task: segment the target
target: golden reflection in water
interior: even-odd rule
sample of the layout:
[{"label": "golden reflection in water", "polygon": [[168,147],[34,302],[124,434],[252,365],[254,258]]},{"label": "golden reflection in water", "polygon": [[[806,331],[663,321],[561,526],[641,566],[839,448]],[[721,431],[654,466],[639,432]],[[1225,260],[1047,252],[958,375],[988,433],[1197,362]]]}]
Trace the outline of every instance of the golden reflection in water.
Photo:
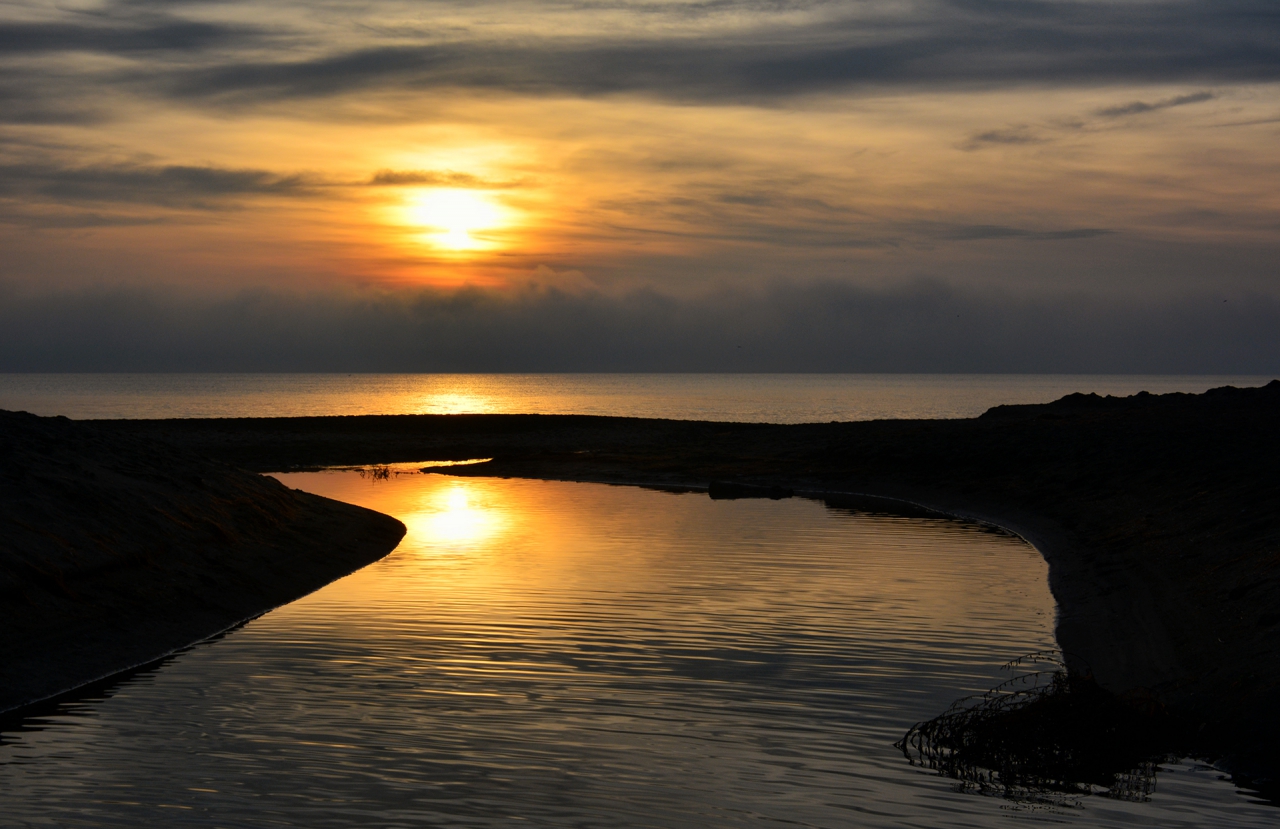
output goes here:
[{"label": "golden reflection in water", "polygon": [[[853,603],[848,620],[868,642],[918,634],[939,642],[966,624],[999,639],[1007,624],[991,608],[1003,606],[1014,620],[1034,619],[1051,647],[1053,601],[1048,594],[1044,558],[1023,542],[948,523],[845,515],[812,501],[710,501],[705,496],[658,493],[592,484],[406,474],[375,482],[352,473],[282,473],[286,485],[381,511],[405,522],[408,532],[396,551],[381,562],[273,614],[273,618],[346,618],[354,625],[372,601],[385,601],[389,591],[436,614],[450,607],[480,623],[534,613],[553,597],[570,597],[575,608],[590,596],[622,613],[650,619],[670,614],[722,627],[728,619],[772,618],[797,630],[829,625],[813,608]],[[669,597],[643,609],[620,597]],[[721,560],[727,548],[747,557],[730,568]]]},{"label": "golden reflection in water", "polygon": [[487,413],[498,412],[499,408],[495,401],[493,396],[452,391],[441,393],[432,393],[417,409],[419,413],[444,414]]},{"label": "golden reflection in water", "polygon": [[504,531],[508,522],[506,513],[478,492],[473,482],[466,479],[454,479],[445,487],[431,490],[422,497],[414,510],[400,516],[422,554],[430,554],[434,550],[456,550],[475,547],[490,542]]}]

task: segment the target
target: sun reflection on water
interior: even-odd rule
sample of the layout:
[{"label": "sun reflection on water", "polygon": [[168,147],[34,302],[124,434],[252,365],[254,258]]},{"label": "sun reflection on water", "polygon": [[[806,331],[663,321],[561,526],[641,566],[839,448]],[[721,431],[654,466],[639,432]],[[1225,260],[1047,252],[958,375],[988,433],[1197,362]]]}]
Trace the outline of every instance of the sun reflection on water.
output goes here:
[{"label": "sun reflection on water", "polygon": [[498,410],[494,395],[475,394],[464,391],[449,391],[441,393],[433,393],[423,399],[418,408],[419,413],[442,414],[491,413]]},{"label": "sun reflection on water", "polygon": [[442,549],[455,550],[477,547],[491,541],[507,528],[508,518],[504,511],[487,501],[469,480],[459,479],[450,482],[449,486],[429,491],[411,510],[399,516],[408,529],[405,544],[423,554],[430,554]]}]

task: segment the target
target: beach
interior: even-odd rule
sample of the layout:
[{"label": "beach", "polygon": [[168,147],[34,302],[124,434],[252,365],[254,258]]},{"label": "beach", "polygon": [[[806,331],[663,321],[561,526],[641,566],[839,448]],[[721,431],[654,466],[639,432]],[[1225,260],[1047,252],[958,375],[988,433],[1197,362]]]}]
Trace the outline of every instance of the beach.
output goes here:
[{"label": "beach", "polygon": [[[1164,711],[1191,722],[1205,747],[1258,770],[1268,760],[1248,750],[1279,733],[1280,669],[1273,657],[1280,629],[1279,485],[1274,474],[1280,443],[1272,428],[1280,409],[1280,381],[1258,389],[1220,389],[1201,395],[1072,396],[1044,405],[997,407],[975,419],[772,425],[577,416],[501,415],[393,416],[93,422],[73,428],[100,441],[163,448],[169,468],[182,468],[181,477],[155,483],[163,491],[186,486],[201,457],[255,472],[432,461],[482,461],[435,469],[442,474],[586,481],[690,489],[708,489],[722,497],[810,496],[844,508],[885,513],[929,510],[988,523],[1022,535],[1046,557],[1059,612],[1055,635],[1071,666],[1144,710]],[[237,606],[240,619],[313,588],[376,553],[369,549],[322,573],[297,573],[277,564],[274,577],[289,586]],[[58,637],[78,641],[79,627],[50,625],[41,648],[51,654]],[[214,631],[174,627],[171,648]],[[30,418],[31,428],[72,429],[71,425]],[[226,577],[208,570],[197,576],[212,584]],[[307,499],[260,484],[278,498]],[[323,544],[332,545],[342,537],[329,526]],[[112,666],[105,662],[87,673],[105,674]],[[379,548],[395,546],[388,529]],[[56,650],[61,660],[75,660],[73,652]],[[144,602],[134,606],[141,618],[149,612]]]},{"label": "beach", "polygon": [[1003,526],[1028,538],[1049,560],[1051,585],[1059,606],[1058,641],[1070,660],[1112,691],[1195,719],[1206,738],[1237,746],[1259,733],[1277,734],[1280,667],[1272,657],[1280,630],[1280,560],[1275,553],[1280,525],[1280,487],[1274,474],[1280,443],[1272,427],[1280,412],[1280,381],[1261,388],[1115,398],[1075,394],[1050,404],[998,407],[972,419],[782,425],[717,423],[577,416],[499,415],[407,416],[100,422],[100,428],[161,439],[259,471],[434,460],[492,459],[484,463],[442,468],[444,474],[542,478],[702,488],[714,480],[774,486],[884,512],[912,505]]}]

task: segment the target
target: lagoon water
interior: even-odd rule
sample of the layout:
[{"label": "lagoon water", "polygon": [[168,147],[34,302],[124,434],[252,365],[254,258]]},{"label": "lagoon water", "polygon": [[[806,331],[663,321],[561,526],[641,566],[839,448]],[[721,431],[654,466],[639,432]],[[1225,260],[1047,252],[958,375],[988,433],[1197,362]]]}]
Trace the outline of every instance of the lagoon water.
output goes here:
[{"label": "lagoon water", "polygon": [[1042,557],[1018,539],[953,522],[851,514],[805,500],[735,501],[603,485],[407,474],[380,481],[350,472],[281,474],[287,485],[366,505],[402,518],[409,534],[391,556],[95,697],[69,703],[4,735],[0,750],[0,821],[4,826],[399,827],[757,827],[1274,826],[1277,811],[1252,801],[1213,770],[1186,763],[1166,764],[1149,803],[1090,797],[1047,810],[957,791],[953,782],[907,764],[892,744],[910,725],[1008,677],[1000,665],[1014,656],[1052,646],[1053,607]]},{"label": "lagoon water", "polygon": [[1271,379],[1267,376],[751,374],[121,374],[0,374],[0,408],[81,419],[102,418],[240,417],[382,414],[525,413],[606,415],[727,421],[792,423],[891,418],[948,418],[976,416],[994,405],[1047,402],[1073,392],[1126,395],[1141,391],[1198,393],[1223,385],[1261,386]]}]

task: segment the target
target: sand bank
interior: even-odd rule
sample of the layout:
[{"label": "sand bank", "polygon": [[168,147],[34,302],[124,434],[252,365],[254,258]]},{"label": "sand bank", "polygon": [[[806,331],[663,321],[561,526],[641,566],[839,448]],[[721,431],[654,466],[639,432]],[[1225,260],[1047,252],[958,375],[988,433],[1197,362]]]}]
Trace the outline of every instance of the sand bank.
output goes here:
[{"label": "sand bank", "polygon": [[0,412],[0,711],[30,703],[153,660],[305,594],[392,551],[405,531],[399,521],[369,510],[290,490],[277,482],[141,437],[117,434],[61,419]]}]

